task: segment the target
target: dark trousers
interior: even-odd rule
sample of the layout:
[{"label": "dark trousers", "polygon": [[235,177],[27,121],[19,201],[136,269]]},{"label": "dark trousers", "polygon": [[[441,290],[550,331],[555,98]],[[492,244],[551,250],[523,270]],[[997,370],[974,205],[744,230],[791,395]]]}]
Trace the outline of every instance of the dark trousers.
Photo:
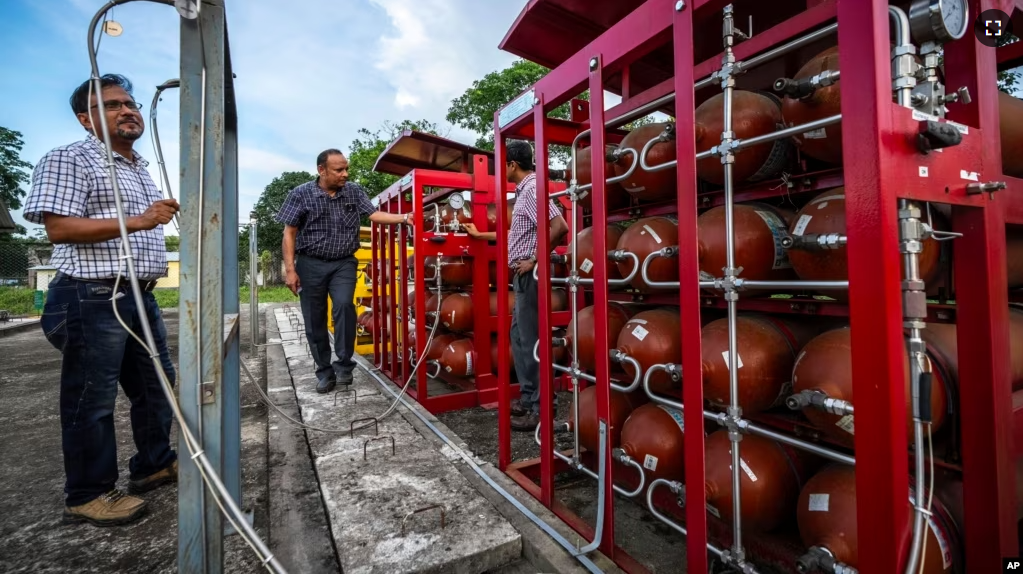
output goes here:
[{"label": "dark trousers", "polygon": [[[298,254],[296,264],[296,272],[299,276],[301,289],[300,300],[307,339],[316,367],[317,380],[333,377],[349,378],[355,366],[352,356],[354,351],[356,331],[356,319],[353,299],[357,274],[357,259],[353,256],[333,261],[326,261]],[[327,296],[331,298],[334,328],[336,361],[332,361],[327,325]]]},{"label": "dark trousers", "polygon": [[[535,360],[533,352],[534,346],[538,340],[538,284],[530,271],[513,277],[512,281],[515,294],[515,307],[513,311],[510,334],[515,370],[520,387],[520,404],[523,409],[536,414],[540,411],[539,363]],[[550,346],[550,335],[548,335],[548,343]],[[557,405],[557,398],[553,404]]]},{"label": "dark trousers", "polygon": [[137,453],[129,460],[130,479],[141,479],[168,467],[177,459],[170,443],[172,412],[148,353],[118,322],[113,309],[112,297],[116,297],[118,314],[140,339],[144,339],[140,322],[143,313],[150,323],[163,369],[173,383],[175,374],[166,343],[166,329],[154,296],[147,292],[143,294],[145,309],[138,309],[129,288],[120,287],[115,295],[112,285],[80,281],[59,273],[50,284],[40,324],[48,341],[63,354],[61,377],[60,410],[66,484],[66,506],[82,505],[113,489],[118,478],[114,411],[118,382],[131,403],[130,418]]}]

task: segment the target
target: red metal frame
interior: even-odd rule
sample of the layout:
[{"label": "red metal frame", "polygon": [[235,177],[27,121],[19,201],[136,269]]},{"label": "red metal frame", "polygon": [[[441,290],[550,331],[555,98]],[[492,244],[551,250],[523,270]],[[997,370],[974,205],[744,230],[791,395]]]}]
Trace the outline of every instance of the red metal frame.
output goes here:
[{"label": "red metal frame", "polygon": [[[1001,557],[1018,554],[1013,464],[1010,458],[1011,422],[1020,418],[1020,407],[1011,412],[1005,249],[1005,224],[1022,224],[1022,181],[1001,175],[996,67],[1020,55],[1020,46],[996,50],[982,46],[970,35],[945,47],[947,86],[968,86],[974,103],[951,106],[950,118],[969,127],[960,145],[924,156],[914,146],[918,124],[909,110],[891,103],[888,8],[886,0],[793,0],[806,10],[736,46],[735,54],[741,60],[836,20],[839,24],[843,117],[857,119],[844,122],[844,166],[858,166],[844,175],[841,169],[815,174],[812,183],[777,192],[764,183],[736,191],[737,202],[846,185],[850,304],[797,300],[740,299],[746,309],[850,316],[851,323],[857,415],[870,422],[856,433],[857,489],[868,494],[858,500],[860,572],[883,573],[900,572],[906,553],[908,467],[904,378],[904,345],[896,207],[898,197],[953,205],[953,229],[965,234],[956,244],[953,272],[957,307],[933,306],[931,317],[958,323],[960,409],[965,515],[963,530],[967,572],[997,571]],[[719,68],[720,55],[694,63],[694,21],[703,22],[729,2],[725,0],[688,0],[679,11],[675,0],[648,0],[561,64],[533,87],[534,109],[502,127],[495,116],[496,182],[504,182],[503,142],[509,137],[534,138],[541,167],[548,143],[570,143],[572,123],[576,133],[674,92],[677,124],[691,125],[697,100],[693,83]],[[694,141],[677,137],[678,177],[677,204],[645,207],[611,215],[604,210],[604,162],[592,163],[594,252],[607,251],[606,222],[661,213],[678,213],[680,246],[695,246],[697,209],[721,204],[721,193],[697,194]],[[586,538],[595,530],[558,502],[553,477],[566,467],[553,456],[552,428],[542,423],[540,459],[512,464],[507,416],[508,384],[500,383],[499,467]],[[703,427],[700,334],[700,307],[720,303],[702,296],[695,282],[683,281],[678,295],[683,339],[684,420],[688,428]],[[710,534],[701,488],[686,489],[688,570],[707,572],[706,543]],[[629,65],[670,42],[674,51],[674,77],[638,94],[629,86]],[[684,449],[687,484],[701,484],[704,479],[703,436],[689,432]],[[607,513],[600,550],[631,573],[644,570],[615,545],[614,512]],[[538,247],[540,294],[549,289],[546,203],[538,202]],[[597,416],[609,421],[608,354],[597,350]],[[961,170],[981,174],[981,181],[1007,180],[1008,188],[995,194],[968,195]],[[600,309],[610,300],[632,297],[606,291],[607,261],[596,258],[593,303]],[[571,122],[549,120],[546,114],[589,86],[591,106],[574,105]],[[604,80],[621,72],[624,102],[605,112],[603,104]],[[971,0],[971,15],[997,7],[1020,19],[1020,0]],[[683,248],[679,258],[680,277],[698,277],[696,250]],[[606,508],[613,508],[614,464],[608,464],[610,478],[604,493]],[[541,333],[550,323],[548,302],[541,296]],[[605,131],[595,130],[589,144],[603,150]],[[542,368],[542,396],[549,396],[553,382]],[[550,404],[543,402],[541,421],[553,420]],[[596,333],[604,332],[606,317],[596,314]],[[549,364],[550,350],[541,344],[541,364]],[[505,255],[504,232],[499,232],[499,258]],[[921,166],[928,167],[928,178],[919,176]],[[664,295],[644,299],[665,303]]]}]

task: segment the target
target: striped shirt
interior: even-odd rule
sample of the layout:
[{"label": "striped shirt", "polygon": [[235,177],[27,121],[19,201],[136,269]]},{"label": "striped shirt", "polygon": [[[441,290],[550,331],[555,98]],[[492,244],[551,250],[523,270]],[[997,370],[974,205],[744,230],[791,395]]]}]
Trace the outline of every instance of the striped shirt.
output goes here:
[{"label": "striped shirt", "polygon": [[[516,187],[516,201],[513,211],[508,238],[508,266],[514,269],[516,262],[536,256],[537,244],[537,216],[536,177],[535,173],[530,173]],[[548,214],[549,221],[559,216],[561,212],[553,201],[549,199]]]},{"label": "striped shirt", "polygon": [[320,187],[318,179],[298,186],[290,192],[276,216],[276,221],[285,225],[298,228],[295,249],[296,253],[330,261],[341,259],[353,255],[359,248],[359,231],[361,218],[376,211],[364,189],[356,183],[348,182],[332,197]]},{"label": "striped shirt", "polygon": [[[117,215],[113,186],[110,181],[105,148],[102,142],[90,133],[85,140],[56,148],[42,158],[33,171],[31,189],[24,208],[24,218],[33,223],[44,224],[44,214],[93,219],[115,219]],[[121,238],[85,244],[59,244],[54,246],[51,263],[60,272],[78,279],[112,279],[127,273],[126,265],[121,259]],[[114,151],[114,162],[126,217],[142,215],[153,203],[164,199],[146,168],[149,163],[133,150],[132,162]],[[128,236],[139,280],[154,280],[167,274],[166,249],[162,225],[150,230],[138,231]]]}]

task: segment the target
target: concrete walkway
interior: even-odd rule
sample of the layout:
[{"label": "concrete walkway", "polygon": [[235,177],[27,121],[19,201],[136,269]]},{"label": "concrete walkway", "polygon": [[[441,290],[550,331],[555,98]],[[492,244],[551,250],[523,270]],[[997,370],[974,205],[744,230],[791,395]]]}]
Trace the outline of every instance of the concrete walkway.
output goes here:
[{"label": "concrete walkway", "polygon": [[[306,348],[300,313],[296,307],[281,307],[274,311],[290,375],[290,381],[269,380],[270,391],[277,391],[284,383],[292,386],[304,423],[324,430],[307,433],[310,450],[342,571],[346,574],[417,572],[474,573],[493,571],[518,560],[522,553],[521,537],[506,519],[462,476],[443,449],[437,449],[397,412],[376,425],[349,433],[350,426],[383,413],[393,401],[360,369],[350,391],[324,395],[316,394],[313,362]],[[272,362],[268,364],[268,373],[277,372]],[[283,425],[272,417],[272,425]]]}]

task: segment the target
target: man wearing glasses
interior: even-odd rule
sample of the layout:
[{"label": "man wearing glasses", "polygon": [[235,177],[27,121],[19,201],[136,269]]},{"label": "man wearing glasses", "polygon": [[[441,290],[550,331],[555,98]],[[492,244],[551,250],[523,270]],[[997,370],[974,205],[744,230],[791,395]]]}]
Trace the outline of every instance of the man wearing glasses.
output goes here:
[{"label": "man wearing glasses", "polygon": [[[152,292],[157,279],[168,273],[163,228],[180,208],[176,201],[163,198],[145,167],[149,164],[132,147],[145,130],[129,79],[115,74],[101,77],[102,105],[91,91],[92,81],[83,82],[71,95],[70,106],[87,135],[84,140],[57,148],[44,155],[33,172],[31,190],[23,213],[27,221],[43,225],[54,248],[51,263],[59,270],[48,289],[40,325],[47,339],[62,355],[60,410],[64,463],[66,475],[64,521],[107,526],[131,522],[145,513],[146,501],[115,489],[118,470],[113,412],[119,382],[131,404],[131,423],[136,452],[130,461],[129,493],[139,494],[177,480],[177,458],[170,444],[171,411],[148,353],[135,337],[142,339],[141,319],[146,316],[151,326],[163,368],[173,382],[174,370],[166,343],[166,330]],[[99,138],[100,114],[105,114],[115,170],[127,218],[126,222],[145,308],[135,306],[122,255],[119,228],[103,139]]]}]

